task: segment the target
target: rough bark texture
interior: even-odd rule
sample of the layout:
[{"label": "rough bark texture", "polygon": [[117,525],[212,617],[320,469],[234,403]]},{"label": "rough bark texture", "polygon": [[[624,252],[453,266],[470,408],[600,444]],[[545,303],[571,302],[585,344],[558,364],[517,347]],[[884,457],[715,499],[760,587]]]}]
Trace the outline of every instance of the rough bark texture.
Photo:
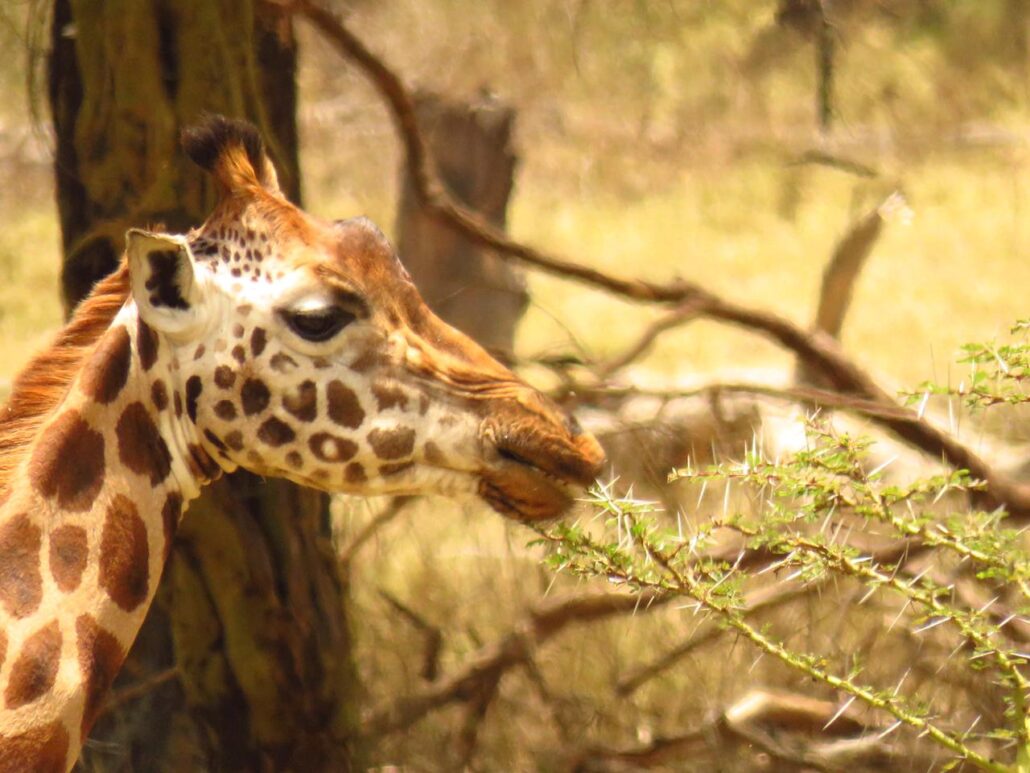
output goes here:
[{"label": "rough bark texture", "polygon": [[[410,178],[405,170],[397,227],[399,253],[430,307],[446,321],[475,338],[487,348],[503,354],[512,351],[514,329],[524,311],[528,298],[522,272],[469,242],[464,236],[423,212],[412,189]],[[473,103],[452,102],[426,93],[417,98],[417,115],[442,180],[458,200],[477,211],[500,230],[505,227],[507,203],[512,189],[516,158],[511,146],[514,112],[488,97]]]},{"label": "rough bark texture", "polygon": [[[156,601],[115,689],[133,686],[174,666],[179,674],[106,714],[97,726],[80,763],[90,770],[344,770],[350,768],[356,679],[351,661],[344,595],[328,543],[327,497],[285,483],[239,474],[216,485],[192,506],[181,528]],[[214,188],[178,149],[178,131],[207,110],[247,118],[261,127],[285,190],[296,200],[299,195],[296,128],[295,45],[289,18],[256,0],[55,0],[49,85],[57,142],[57,194],[65,252],[61,287],[69,310],[117,261],[127,226],[160,224],[179,231],[199,222],[214,204]]]}]

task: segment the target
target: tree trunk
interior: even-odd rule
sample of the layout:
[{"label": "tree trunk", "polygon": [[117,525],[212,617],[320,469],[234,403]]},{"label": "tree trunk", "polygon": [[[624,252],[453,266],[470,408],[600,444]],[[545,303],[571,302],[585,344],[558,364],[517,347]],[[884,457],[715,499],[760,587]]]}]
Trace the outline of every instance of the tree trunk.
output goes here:
[{"label": "tree trunk", "polygon": [[[447,322],[462,330],[487,348],[504,357],[512,352],[515,327],[524,311],[528,299],[524,277],[517,269],[476,247],[452,229],[425,215],[419,206],[405,169],[397,227],[399,254],[430,307]],[[512,189],[516,158],[510,146],[515,113],[488,97],[472,104],[449,102],[438,96],[422,94],[417,99],[418,118],[441,179],[456,197],[501,229],[505,227],[507,203]]]},{"label": "tree trunk", "polygon": [[[192,506],[179,532],[154,605],[113,691],[113,701],[88,742],[81,765],[89,769],[192,770],[345,770],[351,768],[350,738],[354,737],[356,682],[346,616],[346,599],[330,546],[327,497],[286,483],[238,473],[215,485]],[[127,227],[161,224],[177,232],[199,223],[214,204],[214,187],[179,152],[178,132],[206,111],[247,118],[261,127],[286,194],[299,199],[295,76],[296,50],[290,18],[258,0],[55,0],[49,82],[56,137],[57,196],[65,255],[61,283],[67,309],[73,308],[97,279],[116,267]]]}]

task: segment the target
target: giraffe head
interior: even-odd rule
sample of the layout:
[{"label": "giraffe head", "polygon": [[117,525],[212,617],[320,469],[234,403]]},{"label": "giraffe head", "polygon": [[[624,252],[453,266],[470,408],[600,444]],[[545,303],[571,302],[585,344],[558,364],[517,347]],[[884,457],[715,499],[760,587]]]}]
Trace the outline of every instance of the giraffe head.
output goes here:
[{"label": "giraffe head", "polygon": [[184,396],[185,413],[208,452],[227,471],[240,467],[330,491],[360,493],[475,493],[504,515],[526,520],[554,517],[566,509],[576,491],[593,480],[604,457],[596,441],[557,407],[428,309],[384,235],[366,218],[327,222],[303,212],[283,198],[257,132],[248,124],[215,118],[183,134],[186,154],[214,176],[220,199],[205,224],[184,236],[133,231],[128,234],[130,286],[140,319],[138,342],[145,361],[148,347],[161,352]]}]

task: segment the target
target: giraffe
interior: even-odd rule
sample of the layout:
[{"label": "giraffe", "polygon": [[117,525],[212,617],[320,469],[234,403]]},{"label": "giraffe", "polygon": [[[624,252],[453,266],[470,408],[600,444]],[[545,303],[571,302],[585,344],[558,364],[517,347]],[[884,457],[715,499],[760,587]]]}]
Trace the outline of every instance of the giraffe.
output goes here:
[{"label": "giraffe", "polygon": [[477,495],[503,516],[529,521],[559,516],[598,473],[604,457],[596,440],[544,397],[428,310],[384,235],[366,218],[323,222],[285,200],[257,130],[245,123],[216,116],[182,134],[185,153],[213,176],[218,201],[204,224],[184,235],[129,230],[121,268],[97,285],[50,348],[39,354],[17,378],[0,421],[0,770],[69,770],[148,610],[177,525],[189,503],[209,481],[240,467],[327,491],[359,494],[426,493]]}]

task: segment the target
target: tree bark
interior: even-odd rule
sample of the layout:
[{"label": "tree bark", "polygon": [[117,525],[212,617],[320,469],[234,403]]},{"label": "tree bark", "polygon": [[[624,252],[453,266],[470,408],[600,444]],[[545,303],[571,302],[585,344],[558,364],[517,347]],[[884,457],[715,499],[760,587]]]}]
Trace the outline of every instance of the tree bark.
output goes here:
[{"label": "tree bark", "polygon": [[[349,770],[355,725],[356,674],[352,664],[345,594],[329,544],[328,498],[289,484],[238,473],[215,485],[192,506],[181,527],[153,608],[112,693],[152,681],[153,686],[107,712],[94,730],[80,764],[87,769],[192,770]],[[296,47],[290,19],[271,4],[248,0],[54,0],[49,90],[56,136],[56,187],[64,250],[62,292],[69,311],[95,282],[117,265],[127,227],[161,225],[177,232],[199,223],[214,204],[214,187],[179,151],[178,132],[207,111],[247,118],[261,128],[285,191],[296,201],[300,193],[296,122]],[[174,668],[174,679],[153,678]]]},{"label": "tree bark", "polygon": [[[528,297],[522,272],[479,248],[450,227],[426,215],[419,204],[405,168],[397,226],[399,254],[428,304],[441,318],[471,336],[487,348],[503,356],[512,352],[515,327],[526,307]],[[512,189],[516,157],[510,145],[515,112],[488,97],[472,103],[448,101],[436,95],[421,94],[416,101],[418,119],[442,181],[458,200],[480,213],[500,230],[505,227],[507,203]]]}]

